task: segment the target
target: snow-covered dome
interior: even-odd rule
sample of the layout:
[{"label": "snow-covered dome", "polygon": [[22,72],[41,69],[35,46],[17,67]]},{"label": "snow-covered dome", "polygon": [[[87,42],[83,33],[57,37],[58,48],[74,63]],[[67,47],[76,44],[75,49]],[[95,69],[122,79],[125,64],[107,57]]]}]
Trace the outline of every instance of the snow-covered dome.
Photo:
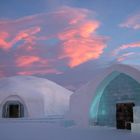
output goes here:
[{"label": "snow-covered dome", "polygon": [[46,117],[54,115],[63,115],[68,111],[69,107],[69,98],[72,93],[72,92],[64,88],[53,82],[46,79],[36,77],[32,76],[13,76],[15,77],[4,78],[0,79],[0,117],[20,117],[35,118],[39,118]]}]

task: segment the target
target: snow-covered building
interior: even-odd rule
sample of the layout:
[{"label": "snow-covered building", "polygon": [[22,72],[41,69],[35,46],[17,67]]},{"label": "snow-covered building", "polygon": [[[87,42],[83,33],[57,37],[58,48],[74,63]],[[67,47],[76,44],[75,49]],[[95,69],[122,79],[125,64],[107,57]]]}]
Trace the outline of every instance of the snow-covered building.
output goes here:
[{"label": "snow-covered building", "polygon": [[130,66],[121,64],[117,64],[111,66],[106,69],[105,69],[103,73],[99,73],[99,75],[95,75],[95,78],[84,86],[78,90],[72,95],[71,94],[70,104],[69,119],[70,119],[74,120],[77,125],[82,126],[92,126],[96,125],[105,126],[110,126],[125,129],[130,129],[131,127],[131,123],[136,121],[140,122],[138,118],[140,118],[140,106],[140,67],[136,66]]},{"label": "snow-covered building", "polygon": [[15,76],[13,77],[0,79],[0,118],[45,118],[53,116],[61,115],[62,117],[69,109],[69,99],[72,92],[58,85],[57,84],[46,79],[30,76]]}]

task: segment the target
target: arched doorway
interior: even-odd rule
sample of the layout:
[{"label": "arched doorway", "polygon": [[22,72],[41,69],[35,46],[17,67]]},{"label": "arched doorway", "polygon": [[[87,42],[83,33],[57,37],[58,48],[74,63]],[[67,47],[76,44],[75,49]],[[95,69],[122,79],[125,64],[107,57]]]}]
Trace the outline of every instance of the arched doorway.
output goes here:
[{"label": "arched doorway", "polygon": [[24,117],[24,107],[22,103],[18,101],[7,101],[3,106],[2,113],[2,117],[5,118],[20,118]]},{"label": "arched doorway", "polygon": [[[96,122],[97,125],[106,126],[116,126],[119,128],[121,127],[125,129],[127,129],[127,127],[118,126],[119,125],[118,121],[119,122],[123,121],[123,123],[127,123],[127,120],[129,123],[133,122],[133,107],[134,105],[139,106],[140,104],[139,99],[140,101],[140,83],[139,83],[134,79],[130,76],[124,73],[118,73],[120,72],[114,73],[113,71],[113,73],[106,77],[99,86],[96,92],[98,93],[96,97],[94,99],[90,109],[90,123],[92,120]],[[119,117],[117,118],[117,116],[121,116],[120,117],[125,116],[126,116],[126,113],[128,117],[128,114],[132,116],[131,117],[130,119],[126,118],[123,119],[125,120],[119,120]],[[132,113],[127,112],[127,110],[131,110]],[[122,112],[120,113],[119,112],[118,110],[122,110]],[[120,114],[123,114],[123,115],[122,116]]]}]

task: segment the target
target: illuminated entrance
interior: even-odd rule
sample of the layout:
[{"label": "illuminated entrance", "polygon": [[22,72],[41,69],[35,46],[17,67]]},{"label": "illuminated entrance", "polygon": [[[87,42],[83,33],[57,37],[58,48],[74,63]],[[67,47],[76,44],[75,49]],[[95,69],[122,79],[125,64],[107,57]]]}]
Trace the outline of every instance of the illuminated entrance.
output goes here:
[{"label": "illuminated entrance", "polygon": [[127,129],[131,130],[131,124],[133,121],[133,109],[134,103],[117,103],[116,106],[116,128],[119,129]]}]

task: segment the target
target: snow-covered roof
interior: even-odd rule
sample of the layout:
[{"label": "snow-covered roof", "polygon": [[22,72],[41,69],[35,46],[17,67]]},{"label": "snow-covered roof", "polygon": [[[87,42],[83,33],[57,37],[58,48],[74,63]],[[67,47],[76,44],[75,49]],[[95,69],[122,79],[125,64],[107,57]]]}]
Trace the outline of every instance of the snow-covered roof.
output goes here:
[{"label": "snow-covered roof", "polygon": [[140,81],[140,66],[138,65],[133,65],[119,64],[116,64],[112,65],[108,67],[101,72],[103,73],[95,74],[95,76],[93,72],[94,78],[95,79],[91,80],[83,86],[76,91],[72,96],[75,96],[75,94],[81,94],[81,92],[86,90],[86,92],[89,87],[89,89],[93,87],[93,85],[95,86],[96,84],[101,82],[104,78],[113,72],[116,71],[118,72],[127,74],[131,76],[135,79],[139,81]]},{"label": "snow-covered roof", "polygon": [[40,117],[52,115],[64,115],[65,112],[68,111],[69,107],[69,98],[72,93],[72,92],[64,88],[53,82],[43,78],[40,78],[32,76],[13,76],[15,77],[4,78],[0,79],[0,103],[5,102],[5,100],[9,99],[9,97],[14,98],[19,98],[24,101],[28,109],[29,116],[32,117],[37,116],[35,117]]},{"label": "snow-covered roof", "polygon": [[129,65],[134,68],[135,68],[140,71],[140,65]]}]

